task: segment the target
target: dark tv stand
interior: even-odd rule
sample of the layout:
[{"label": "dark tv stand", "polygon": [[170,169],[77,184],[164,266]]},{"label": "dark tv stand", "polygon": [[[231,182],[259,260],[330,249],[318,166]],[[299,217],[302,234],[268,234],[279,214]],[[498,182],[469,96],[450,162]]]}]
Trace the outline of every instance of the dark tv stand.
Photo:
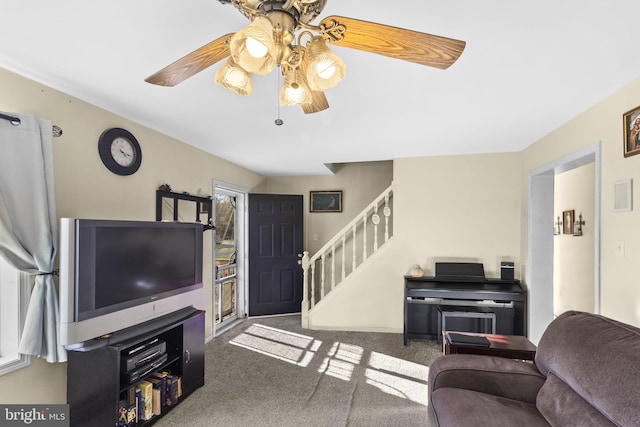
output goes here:
[{"label": "dark tv stand", "polygon": [[[70,406],[70,423],[71,427],[84,426],[118,426],[118,416],[119,402],[128,396],[130,388],[134,387],[136,383],[131,384],[121,377],[122,356],[126,350],[156,338],[166,342],[167,361],[152,371],[169,371],[173,374],[181,377],[182,394],[177,404],[191,393],[204,384],[204,327],[205,311],[192,309],[168,315],[153,321],[114,334],[107,338],[102,338],[99,346],[92,340],[92,344],[68,352],[67,377],[67,401]],[[136,427],[151,425],[174,407],[174,405],[162,407],[162,413],[146,421],[137,421]]]}]

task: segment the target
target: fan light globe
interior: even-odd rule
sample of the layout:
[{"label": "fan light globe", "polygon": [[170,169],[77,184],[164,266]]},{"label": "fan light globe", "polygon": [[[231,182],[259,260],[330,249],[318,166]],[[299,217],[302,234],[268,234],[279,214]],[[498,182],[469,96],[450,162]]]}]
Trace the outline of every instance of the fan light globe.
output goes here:
[{"label": "fan light globe", "polygon": [[309,87],[315,91],[322,91],[335,86],[343,79],[346,73],[346,66],[343,61],[328,48],[321,36],[314,36],[307,46],[306,51],[306,76]]},{"label": "fan light globe", "polygon": [[230,41],[229,47],[233,60],[246,71],[260,75],[266,75],[275,67],[276,61],[274,56],[275,46],[273,39],[273,27],[270,21],[265,17],[256,17],[251,24],[234,34]]},{"label": "fan light globe", "polygon": [[300,86],[296,87],[292,86],[286,89],[286,97],[294,104],[298,104],[302,103],[305,99],[305,93],[304,89]]},{"label": "fan light globe", "polygon": [[247,71],[240,67],[230,57],[225,64],[217,70],[214,79],[215,83],[230,90],[238,95],[247,96],[251,95],[253,89],[251,76]]},{"label": "fan light globe", "polygon": [[249,54],[255,58],[263,58],[268,52],[268,47],[259,41],[249,36],[246,40],[246,47]]},{"label": "fan light globe", "polygon": [[316,63],[316,70],[319,77],[326,80],[331,78],[335,74],[336,68],[334,64],[331,61],[326,60]]},{"label": "fan light globe", "polygon": [[288,105],[309,104],[312,100],[312,95],[310,90],[303,78],[298,73],[297,69],[290,69],[285,73],[283,85],[280,92],[279,99],[280,105],[284,106]]}]

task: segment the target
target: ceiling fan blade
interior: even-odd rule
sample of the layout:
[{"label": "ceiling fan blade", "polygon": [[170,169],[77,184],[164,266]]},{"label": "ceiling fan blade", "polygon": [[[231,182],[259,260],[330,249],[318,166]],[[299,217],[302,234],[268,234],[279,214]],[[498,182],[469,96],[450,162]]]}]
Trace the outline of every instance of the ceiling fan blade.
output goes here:
[{"label": "ceiling fan blade", "polygon": [[326,41],[341,46],[366,51],[441,69],[446,69],[458,59],[465,47],[466,43],[462,41],[366,21],[338,16],[330,16],[323,19],[320,24],[321,32]]},{"label": "ceiling fan blade", "polygon": [[174,86],[200,72],[230,55],[229,47],[227,42],[234,33],[229,33],[199,48],[176,61],[150,76],[145,79],[146,82],[162,86]]},{"label": "ceiling fan blade", "polygon": [[328,101],[323,91],[311,91],[312,97],[312,102],[308,104],[301,104],[304,113],[309,114],[316,113],[328,109],[329,107]]}]

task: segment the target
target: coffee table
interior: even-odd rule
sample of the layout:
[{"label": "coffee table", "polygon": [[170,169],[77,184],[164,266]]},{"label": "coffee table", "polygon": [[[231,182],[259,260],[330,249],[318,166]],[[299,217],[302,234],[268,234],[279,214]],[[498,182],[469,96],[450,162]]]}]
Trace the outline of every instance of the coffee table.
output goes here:
[{"label": "coffee table", "polygon": [[[483,334],[453,331],[443,331],[443,352],[445,355],[450,354],[475,354],[495,356],[507,358],[534,361],[537,347],[524,336],[492,334]],[[481,336],[486,337],[490,343],[490,347],[483,347],[471,345],[457,344],[453,344],[449,343],[448,336],[449,332],[454,332],[459,334]]]}]

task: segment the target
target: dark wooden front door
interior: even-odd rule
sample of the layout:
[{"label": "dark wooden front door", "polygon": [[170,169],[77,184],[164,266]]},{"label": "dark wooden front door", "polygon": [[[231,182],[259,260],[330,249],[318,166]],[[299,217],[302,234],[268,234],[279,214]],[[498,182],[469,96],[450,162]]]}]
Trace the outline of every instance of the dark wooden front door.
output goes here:
[{"label": "dark wooden front door", "polygon": [[303,249],[303,196],[296,195],[249,194],[249,316],[294,313],[301,312],[303,282],[302,269],[298,263],[299,255]]}]

